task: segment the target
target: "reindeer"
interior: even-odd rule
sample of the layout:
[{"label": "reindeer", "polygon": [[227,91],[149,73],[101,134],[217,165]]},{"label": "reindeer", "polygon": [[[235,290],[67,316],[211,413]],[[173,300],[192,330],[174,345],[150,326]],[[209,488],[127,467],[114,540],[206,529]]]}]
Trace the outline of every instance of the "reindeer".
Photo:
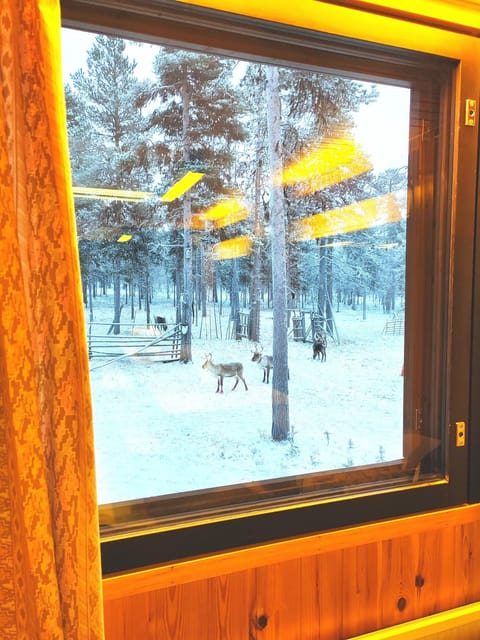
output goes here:
[{"label": "reindeer", "polygon": [[233,392],[237,386],[240,379],[245,384],[245,390],[248,390],[247,384],[243,375],[243,365],[239,362],[223,363],[215,364],[212,358],[212,354],[207,354],[205,358],[202,368],[211,372],[212,374],[217,376],[217,393],[223,393],[223,381],[224,377],[236,377],[236,381],[232,389]]},{"label": "reindeer", "polygon": [[313,359],[318,358],[322,361],[326,361],[326,353],[327,341],[325,333],[321,332],[315,332],[313,344]]},{"label": "reindeer", "polygon": [[262,355],[263,347],[255,345],[255,350],[253,353],[252,361],[257,363],[259,367],[263,369],[263,382],[269,383],[270,370],[273,369],[273,357],[269,355]]},{"label": "reindeer", "polygon": [[162,316],[154,316],[154,321],[155,329],[166,331],[168,327],[166,322],[166,318]]}]

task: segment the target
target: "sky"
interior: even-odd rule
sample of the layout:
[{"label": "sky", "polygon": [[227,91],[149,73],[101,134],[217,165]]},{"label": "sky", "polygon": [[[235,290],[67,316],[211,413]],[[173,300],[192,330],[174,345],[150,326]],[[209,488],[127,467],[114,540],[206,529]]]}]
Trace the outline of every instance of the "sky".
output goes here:
[{"label": "sky", "polygon": [[[406,166],[408,162],[409,114],[410,91],[406,88],[394,86],[377,84],[379,99],[375,103],[362,106],[356,117],[356,139],[372,160],[376,171],[381,171],[391,167],[399,167]],[[68,81],[72,73],[85,65],[87,52],[93,43],[96,34],[68,29],[62,29],[62,61],[64,82]],[[139,76],[143,78],[148,77],[156,49],[154,45],[142,45],[142,55],[139,56],[140,49],[137,43],[131,42],[127,49],[128,55],[137,59]]]}]

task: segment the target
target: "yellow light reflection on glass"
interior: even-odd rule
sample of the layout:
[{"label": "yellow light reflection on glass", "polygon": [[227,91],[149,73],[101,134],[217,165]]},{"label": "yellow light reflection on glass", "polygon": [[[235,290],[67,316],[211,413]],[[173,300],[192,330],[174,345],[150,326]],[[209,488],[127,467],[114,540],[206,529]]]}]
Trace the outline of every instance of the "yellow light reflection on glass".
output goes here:
[{"label": "yellow light reflection on glass", "polygon": [[386,243],[378,245],[377,244],[377,248],[384,249],[391,249],[396,247],[399,246],[399,243],[395,242],[391,243]]},{"label": "yellow light reflection on glass", "polygon": [[88,187],[77,187],[75,186],[72,188],[74,197],[78,198],[97,199],[120,200],[134,202],[142,201],[152,196],[152,192],[104,188]]},{"label": "yellow light reflection on glass", "polygon": [[215,228],[221,228],[235,223],[248,217],[248,210],[246,205],[240,198],[230,198],[232,199],[225,200],[214,205],[200,215],[204,220],[213,222]]},{"label": "yellow light reflection on glass", "polygon": [[191,224],[191,228],[194,230],[204,230],[205,228],[205,221],[202,216],[202,214],[201,214],[196,213],[192,214]]},{"label": "yellow light reflection on glass", "polygon": [[164,202],[171,202],[178,198],[194,186],[198,182],[199,182],[204,175],[204,173],[196,172],[189,172],[179,180],[162,196],[161,196],[160,200]]},{"label": "yellow light reflection on glass", "polygon": [[403,217],[399,195],[392,193],[365,200],[343,207],[314,215],[304,219],[293,222],[291,230],[294,239],[302,241],[348,233],[385,224],[400,221]]},{"label": "yellow light reflection on glass", "polygon": [[224,260],[236,258],[248,255],[251,253],[252,247],[252,239],[246,236],[241,236],[217,243],[213,248],[213,258],[216,260]]},{"label": "yellow light reflection on glass", "polygon": [[353,177],[364,173],[372,169],[372,164],[358,144],[352,138],[332,138],[324,141],[317,147],[304,154],[301,158],[284,169],[281,175],[274,179],[274,185],[297,186],[296,195],[304,195],[315,192]]},{"label": "yellow light reflection on glass", "polygon": [[351,241],[335,241],[333,242],[327,243],[322,245],[323,248],[332,248],[346,246],[352,246],[363,245],[366,243],[355,243]]}]

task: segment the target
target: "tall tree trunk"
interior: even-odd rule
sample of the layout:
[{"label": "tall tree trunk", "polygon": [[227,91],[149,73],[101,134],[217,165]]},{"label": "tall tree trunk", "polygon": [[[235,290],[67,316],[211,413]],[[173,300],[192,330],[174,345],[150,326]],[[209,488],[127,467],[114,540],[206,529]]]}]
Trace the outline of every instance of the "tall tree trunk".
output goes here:
[{"label": "tall tree trunk", "polygon": [[186,193],[184,197],[183,215],[184,233],[184,241],[183,245],[184,251],[183,271],[184,277],[182,303],[182,314],[181,321],[182,327],[181,350],[181,361],[188,364],[192,359],[191,339],[192,319],[193,287],[192,252],[191,221],[192,216],[191,211],[191,199],[190,194]]},{"label": "tall tree trunk", "polygon": [[255,153],[256,157],[255,167],[255,190],[254,221],[253,258],[253,271],[251,283],[251,308],[249,322],[249,339],[254,342],[260,342],[260,311],[261,277],[262,273],[261,266],[261,249],[263,241],[263,210],[261,194],[262,176],[262,147],[263,141],[261,119],[261,115],[260,111],[257,120],[257,140]]},{"label": "tall tree trunk", "polygon": [[135,320],[135,285],[133,280],[133,276],[131,276],[130,281],[130,308],[131,320]]},{"label": "tall tree trunk", "polygon": [[206,263],[206,259],[204,247],[203,242],[201,242],[199,250],[200,254],[200,295],[201,317],[205,319],[207,316],[207,284]]},{"label": "tall tree trunk", "polygon": [[113,334],[116,335],[120,334],[120,319],[122,306],[121,301],[121,284],[119,270],[119,262],[116,257],[113,262],[114,271],[113,280],[114,306],[114,315],[112,324],[108,333],[110,333],[113,329]]},{"label": "tall tree trunk", "polygon": [[89,322],[93,322],[94,319],[93,314],[93,297],[92,292],[93,286],[90,275],[88,278],[88,295],[89,317]]},{"label": "tall tree trunk", "polygon": [[150,281],[148,268],[145,273],[145,302],[146,318],[146,322],[149,326],[151,322],[151,314],[150,291]]},{"label": "tall tree trunk", "polygon": [[327,256],[325,246],[325,239],[321,237],[318,241],[319,261],[319,268],[317,298],[317,310],[322,320],[322,324],[326,314],[325,312],[326,308],[326,284],[327,262]]},{"label": "tall tree trunk", "polygon": [[271,66],[266,69],[267,83],[267,113],[269,154],[272,183],[270,198],[270,209],[272,258],[273,338],[273,356],[274,364],[272,380],[272,439],[277,440],[285,440],[289,433],[288,362],[287,307],[286,284],[286,241],[283,187],[280,180],[282,172],[281,110],[279,86],[278,68]]},{"label": "tall tree trunk", "polygon": [[230,293],[231,315],[231,320],[233,324],[233,337],[238,340],[241,336],[240,315],[239,284],[238,263],[236,258],[233,258],[232,263],[231,286]]},{"label": "tall tree trunk", "polygon": [[[192,349],[191,344],[192,332],[193,275],[192,238],[191,230],[192,224],[191,193],[187,192],[184,196],[183,207],[183,295],[181,299],[181,322],[182,326],[181,349],[181,361],[188,364],[192,359]],[[183,158],[185,167],[190,160],[190,150],[191,146],[189,134],[190,122],[190,97],[186,81],[182,87],[182,118]]]},{"label": "tall tree trunk", "polygon": [[175,249],[176,266],[175,273],[175,294],[174,299],[176,310],[176,323],[180,324],[182,320],[182,310],[183,288],[183,260],[182,251],[180,247]]},{"label": "tall tree trunk", "polygon": [[325,248],[326,254],[326,315],[326,331],[330,336],[334,336],[335,327],[334,329],[333,308],[333,281],[334,277],[333,270],[333,247]]}]

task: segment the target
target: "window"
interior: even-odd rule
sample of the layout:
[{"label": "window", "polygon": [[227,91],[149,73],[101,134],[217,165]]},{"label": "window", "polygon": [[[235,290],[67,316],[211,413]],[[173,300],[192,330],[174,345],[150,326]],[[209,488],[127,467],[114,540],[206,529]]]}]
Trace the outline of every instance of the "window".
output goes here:
[{"label": "window", "polygon": [[198,50],[202,34],[194,29],[183,44],[161,36],[156,44],[138,43],[119,37],[67,31],[65,35],[66,99],[91,375],[104,570],[108,572],[211,551],[465,501],[465,448],[456,447],[449,424],[459,394],[450,375],[452,331],[461,327],[453,313],[452,195],[453,83],[457,64],[454,60],[298,33],[294,42],[283,33],[282,55],[273,41],[265,48],[268,25],[239,44],[234,36],[227,52],[225,38],[211,32],[209,54]]}]

